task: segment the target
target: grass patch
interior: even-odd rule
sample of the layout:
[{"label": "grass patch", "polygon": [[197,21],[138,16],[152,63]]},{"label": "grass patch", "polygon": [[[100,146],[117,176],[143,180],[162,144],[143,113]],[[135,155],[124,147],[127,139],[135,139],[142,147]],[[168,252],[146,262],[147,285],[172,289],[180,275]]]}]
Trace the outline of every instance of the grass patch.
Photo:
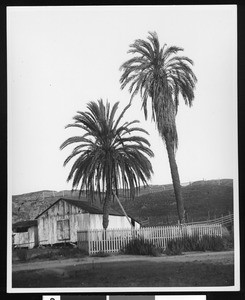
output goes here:
[{"label": "grass patch", "polygon": [[100,252],[90,255],[93,257],[106,257],[110,256],[110,253],[102,252],[104,251],[98,251]]},{"label": "grass patch", "polygon": [[64,258],[77,258],[84,257],[88,255],[88,252],[85,251],[77,248],[63,247],[64,248],[58,247],[47,247],[43,249],[39,248],[29,249],[14,249],[13,252],[13,261],[17,261],[24,262],[28,261],[45,260],[56,260]]},{"label": "grass patch", "polygon": [[19,260],[23,262],[27,261],[28,259],[28,249],[19,248],[21,249],[16,249],[16,254]]},{"label": "grass patch", "polygon": [[88,253],[84,251],[77,248],[59,248],[55,250],[57,251],[52,251],[52,249],[51,249],[46,253],[41,253],[35,257],[38,259],[51,259],[70,258],[74,258],[83,257],[87,255],[88,255]]},{"label": "grass patch", "polygon": [[208,287],[213,286],[232,286],[234,283],[234,264],[229,264],[223,265],[220,263],[205,263],[204,261],[196,262],[158,262],[140,261],[122,262],[119,261],[115,262],[94,264],[94,269],[91,265],[85,269],[79,265],[75,266],[69,266],[62,268],[62,272],[57,272],[53,269],[40,270],[18,271],[13,273],[13,288],[38,287],[46,288],[49,287],[92,287],[158,287],[187,287],[204,286]]}]

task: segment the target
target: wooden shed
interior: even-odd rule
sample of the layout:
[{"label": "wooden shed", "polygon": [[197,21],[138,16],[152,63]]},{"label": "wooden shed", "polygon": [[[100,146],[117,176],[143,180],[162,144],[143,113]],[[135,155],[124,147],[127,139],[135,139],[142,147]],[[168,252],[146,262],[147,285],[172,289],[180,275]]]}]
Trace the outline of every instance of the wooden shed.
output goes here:
[{"label": "wooden shed", "polygon": [[[39,244],[45,245],[46,244],[51,244],[66,242],[77,242],[77,231],[85,231],[91,229],[103,229],[102,223],[103,217],[103,210],[95,206],[91,206],[88,202],[84,201],[65,198],[61,198],[58,200],[36,217],[38,225],[38,232]],[[140,224],[128,215],[131,225],[125,215],[110,208],[109,217],[109,224],[108,229],[118,228],[122,229],[131,228],[132,225],[139,229]]]},{"label": "wooden shed", "polygon": [[29,220],[25,221],[20,221],[12,225],[12,233],[13,243],[14,247],[27,248],[31,249],[32,248],[38,245],[38,237],[37,220]]}]

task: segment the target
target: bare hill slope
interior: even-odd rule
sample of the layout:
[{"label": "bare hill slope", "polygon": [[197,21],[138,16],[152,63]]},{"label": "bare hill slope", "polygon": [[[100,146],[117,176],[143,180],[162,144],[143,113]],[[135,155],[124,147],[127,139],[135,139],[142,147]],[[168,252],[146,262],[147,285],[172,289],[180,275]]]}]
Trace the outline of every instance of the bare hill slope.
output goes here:
[{"label": "bare hill slope", "polygon": [[[189,221],[193,221],[206,220],[208,217],[213,218],[233,212],[233,179],[223,179],[221,180],[198,181],[183,187],[183,194]],[[146,188],[141,188],[139,196],[133,201],[125,200],[122,196],[120,199],[127,213],[133,217],[140,220],[145,220],[149,218],[151,226],[177,222],[177,214],[174,193],[171,185],[153,185]],[[63,196],[78,198],[78,192],[71,193],[71,191],[54,192],[45,190],[47,191],[41,191],[19,195],[12,196],[12,219],[13,223],[24,220],[34,219],[37,215]],[[119,205],[115,202],[111,205],[116,209],[120,211]],[[81,200],[86,201],[86,197],[82,196]]]},{"label": "bare hill slope", "polygon": [[[230,179],[226,179],[218,182],[216,180],[195,182],[185,187],[182,187],[183,195],[188,221],[201,221],[222,216],[233,212],[233,181]],[[165,224],[176,224],[178,220],[174,191],[172,190],[165,190],[158,192],[153,192],[139,196],[133,201],[122,201],[124,207],[127,213],[140,220],[145,220],[149,218],[150,226]],[[114,207],[120,209],[118,204],[114,203]]]}]

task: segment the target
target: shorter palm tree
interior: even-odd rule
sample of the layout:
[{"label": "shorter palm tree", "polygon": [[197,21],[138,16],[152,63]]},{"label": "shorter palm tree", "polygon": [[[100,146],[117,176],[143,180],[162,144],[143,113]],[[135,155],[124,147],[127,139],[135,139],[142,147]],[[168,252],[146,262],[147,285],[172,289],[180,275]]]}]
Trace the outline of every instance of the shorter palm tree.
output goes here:
[{"label": "shorter palm tree", "polygon": [[150,148],[150,144],[147,139],[141,136],[132,135],[135,132],[141,132],[147,134],[149,133],[141,128],[133,125],[140,122],[136,120],[119,124],[130,105],[127,105],[117,119],[115,116],[119,102],[115,103],[110,110],[110,103],[104,104],[102,99],[96,102],[92,101],[87,104],[88,111],[84,112],[78,111],[74,118],[75,122],[65,127],[74,127],[84,130],[83,135],[69,138],[59,147],[62,149],[71,144],[78,143],[78,144],[64,162],[64,167],[72,158],[77,157],[68,176],[67,181],[73,180],[72,186],[73,190],[80,186],[79,197],[82,191],[86,190],[92,201],[97,193],[103,204],[103,228],[107,229],[109,221],[109,210],[113,193],[119,197],[119,189],[122,189],[124,194],[133,199],[141,183],[145,186],[153,173],[152,166],[148,157],[153,157],[154,155]]}]

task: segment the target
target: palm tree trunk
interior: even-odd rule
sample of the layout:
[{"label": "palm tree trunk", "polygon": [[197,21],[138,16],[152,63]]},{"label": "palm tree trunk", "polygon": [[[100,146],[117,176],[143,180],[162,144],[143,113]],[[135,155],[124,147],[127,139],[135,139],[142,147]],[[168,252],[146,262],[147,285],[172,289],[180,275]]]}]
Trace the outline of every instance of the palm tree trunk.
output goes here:
[{"label": "palm tree trunk", "polygon": [[109,222],[109,210],[111,202],[111,195],[112,194],[108,193],[107,194],[104,201],[103,210],[103,228],[106,230],[108,226]]},{"label": "palm tree trunk", "polygon": [[184,204],[183,200],[181,187],[178,169],[175,157],[174,144],[170,139],[165,138],[166,145],[169,161],[172,179],[174,190],[176,201],[178,215],[180,223],[183,224],[185,221],[185,213]]},{"label": "palm tree trunk", "polygon": [[108,152],[106,156],[107,158],[107,162],[108,166],[106,180],[106,191],[103,208],[103,228],[106,230],[108,226],[109,222],[109,211],[111,203],[112,193],[112,184],[111,169],[111,165],[110,156]]}]

